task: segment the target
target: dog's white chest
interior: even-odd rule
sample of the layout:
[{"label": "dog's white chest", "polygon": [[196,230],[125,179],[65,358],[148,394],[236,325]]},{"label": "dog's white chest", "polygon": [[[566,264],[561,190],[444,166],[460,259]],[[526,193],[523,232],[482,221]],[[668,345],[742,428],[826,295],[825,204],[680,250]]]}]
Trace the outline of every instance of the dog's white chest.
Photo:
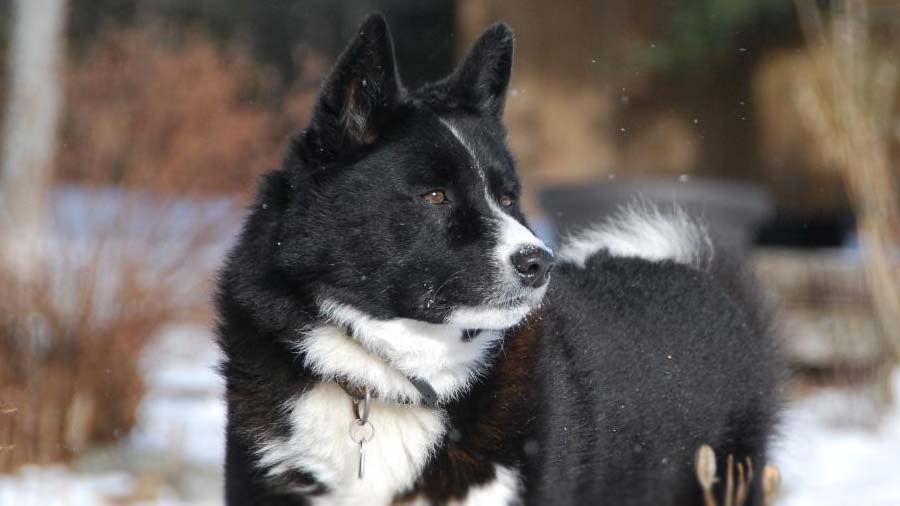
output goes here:
[{"label": "dog's white chest", "polygon": [[376,401],[372,403],[369,419],[374,429],[374,437],[365,446],[365,474],[363,479],[358,478],[359,446],[352,441],[349,432],[355,418],[350,399],[338,385],[328,383],[316,386],[298,398],[291,414],[292,434],[289,440],[282,440],[264,445],[260,452],[261,463],[277,474],[295,468],[310,473],[328,488],[328,493],[312,498],[315,505],[389,504],[397,494],[408,490],[415,482],[445,431],[445,420],[441,412],[417,406],[388,404]]}]

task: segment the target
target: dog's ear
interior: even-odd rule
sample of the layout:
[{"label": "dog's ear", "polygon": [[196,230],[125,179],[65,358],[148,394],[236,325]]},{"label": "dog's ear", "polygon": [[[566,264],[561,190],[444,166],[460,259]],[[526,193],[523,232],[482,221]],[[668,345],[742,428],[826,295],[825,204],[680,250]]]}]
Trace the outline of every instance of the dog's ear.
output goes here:
[{"label": "dog's ear", "polygon": [[504,23],[497,23],[484,32],[470,50],[451,78],[452,85],[451,89],[457,100],[465,106],[481,113],[492,115],[498,118],[502,116],[512,67],[514,42],[512,29]]},{"label": "dog's ear", "polygon": [[360,27],[356,36],[340,56],[321,89],[308,127],[303,136],[302,147],[307,161],[325,162],[342,151],[360,147],[374,142],[389,112],[399,102],[402,89],[395,63],[394,45],[386,21],[379,12],[368,16]]}]

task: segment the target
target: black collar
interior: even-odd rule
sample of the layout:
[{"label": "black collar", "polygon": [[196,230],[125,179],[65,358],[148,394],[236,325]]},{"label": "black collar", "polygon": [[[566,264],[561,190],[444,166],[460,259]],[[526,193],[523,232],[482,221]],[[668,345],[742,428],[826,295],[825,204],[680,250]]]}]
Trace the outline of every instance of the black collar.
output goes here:
[{"label": "black collar", "polygon": [[[412,385],[419,392],[422,404],[433,409],[438,407],[438,395],[434,388],[425,379],[411,377],[401,373]],[[360,400],[365,398],[366,387],[351,383],[341,376],[334,380],[353,400]],[[481,331],[481,329],[463,329],[461,338],[466,341],[473,340]],[[344,332],[354,340],[352,328],[342,325]],[[407,399],[398,401],[399,404],[414,404],[411,400]],[[377,391],[369,390],[370,397],[377,397]]]},{"label": "black collar", "polygon": [[[404,376],[416,389],[420,393],[421,403],[428,407],[433,409],[438,407],[438,394],[428,382],[422,379]],[[341,376],[334,380],[353,400],[361,400],[365,398],[366,394],[366,388],[357,384],[351,383]],[[397,401],[400,404],[415,404],[409,399]],[[373,397],[377,397],[377,392],[369,390],[369,394]]]},{"label": "black collar", "polygon": [[[399,373],[405,377],[420,394],[421,403],[426,406],[433,409],[438,407],[438,395],[434,388],[425,379],[415,378]],[[367,387],[357,384],[348,382],[346,378],[338,376],[334,381],[354,400],[362,400],[365,396]],[[351,339],[355,339],[352,328],[342,325],[344,332]],[[402,399],[397,403],[402,404],[415,404],[412,400],[408,399],[404,400]],[[378,392],[370,389],[368,394],[372,397],[377,397]],[[389,367],[386,359],[382,358]],[[368,349],[366,352],[371,353]]]}]

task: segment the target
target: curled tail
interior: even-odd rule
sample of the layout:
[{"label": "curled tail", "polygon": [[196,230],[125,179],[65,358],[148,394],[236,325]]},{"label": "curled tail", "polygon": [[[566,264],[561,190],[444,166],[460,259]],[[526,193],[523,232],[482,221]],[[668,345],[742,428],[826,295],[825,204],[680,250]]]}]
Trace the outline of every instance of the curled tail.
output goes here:
[{"label": "curled tail", "polygon": [[644,202],[637,202],[621,208],[618,212],[597,225],[565,238],[557,256],[558,261],[571,263],[583,268],[589,258],[602,250],[613,256],[642,258],[653,261],[669,260],[707,271],[712,264],[714,253],[713,243],[704,224],[688,215],[684,210],[677,206],[665,211],[654,205]]}]

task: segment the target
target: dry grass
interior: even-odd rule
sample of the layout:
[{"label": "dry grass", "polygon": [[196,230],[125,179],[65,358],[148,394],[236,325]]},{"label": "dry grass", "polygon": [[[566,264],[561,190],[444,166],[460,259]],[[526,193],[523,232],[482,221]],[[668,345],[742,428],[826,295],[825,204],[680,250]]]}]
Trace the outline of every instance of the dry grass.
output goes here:
[{"label": "dry grass", "polygon": [[[723,506],[746,506],[754,477],[754,468],[752,460],[748,457],[742,462],[735,463],[733,454],[728,454],[726,460],[726,468],[724,474],[724,489],[721,493]],[[704,494],[704,506],[717,506],[715,486],[722,481],[718,476],[715,451],[709,446],[704,444],[695,453],[695,474]],[[771,465],[766,465],[763,471],[762,484],[765,506],[774,506],[780,486],[780,474],[777,468]]]},{"label": "dry grass", "polygon": [[[181,218],[166,200],[132,199],[117,206],[115,219],[100,226],[87,237],[73,238],[50,230],[39,263],[39,274],[25,278],[12,272],[0,275],[0,292],[13,295],[0,299],[0,446],[0,472],[9,472],[26,463],[45,463],[67,459],[92,444],[113,442],[133,427],[143,388],[138,362],[145,345],[166,322],[205,315],[210,269],[208,254],[222,236],[223,214],[192,218],[190,224],[173,232],[174,221]],[[111,212],[104,204],[86,210],[92,222],[99,222]]]},{"label": "dry grass", "polygon": [[805,123],[817,134],[821,154],[840,168],[858,221],[857,226],[866,260],[866,279],[884,334],[888,337],[886,345],[900,359],[900,263],[897,258],[900,247],[900,204],[898,198],[900,175],[893,162],[900,149],[900,130],[898,126],[900,100],[900,27],[896,21],[877,28],[865,1],[855,0],[833,2],[829,18],[825,19],[812,0],[796,0],[797,9],[809,43],[809,78],[796,91]]},{"label": "dry grass", "polygon": [[[4,277],[0,283],[4,292],[17,294],[3,299],[0,310],[0,398],[6,413],[0,425],[6,450],[0,454],[0,472],[9,471],[26,462],[45,463],[66,458],[89,443],[112,441],[134,424],[135,410],[142,394],[142,384],[137,368],[138,356],[147,339],[159,325],[171,316],[171,309],[164,304],[165,296],[142,282],[137,265],[112,266],[113,272],[104,270],[104,275],[118,276],[119,280],[112,293],[101,294],[99,286],[102,277],[98,269],[87,267],[66,272],[61,284],[49,276],[24,283],[11,276]],[[102,307],[102,298],[115,298],[131,309]]]}]

